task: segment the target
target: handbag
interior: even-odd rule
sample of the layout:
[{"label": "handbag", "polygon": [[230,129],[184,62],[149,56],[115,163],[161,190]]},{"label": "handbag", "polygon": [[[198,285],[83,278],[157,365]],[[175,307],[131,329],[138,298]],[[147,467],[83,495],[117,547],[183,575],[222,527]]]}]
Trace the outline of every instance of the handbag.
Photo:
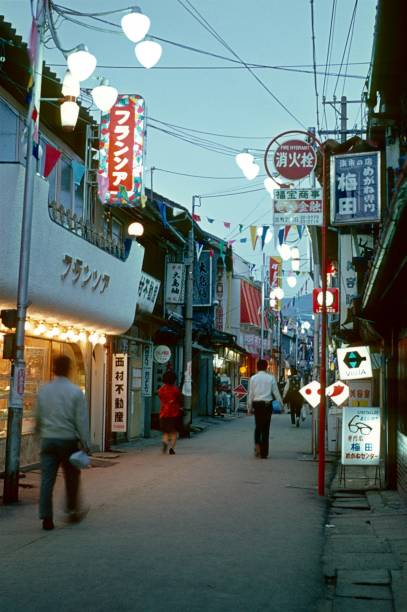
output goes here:
[{"label": "handbag", "polygon": [[279,401],[275,399],[272,402],[272,413],[275,414],[281,414],[281,406]]},{"label": "handbag", "polygon": [[70,455],[69,460],[72,465],[78,469],[85,469],[90,467],[91,463],[91,459],[89,455],[82,450],[80,450],[75,452]]}]

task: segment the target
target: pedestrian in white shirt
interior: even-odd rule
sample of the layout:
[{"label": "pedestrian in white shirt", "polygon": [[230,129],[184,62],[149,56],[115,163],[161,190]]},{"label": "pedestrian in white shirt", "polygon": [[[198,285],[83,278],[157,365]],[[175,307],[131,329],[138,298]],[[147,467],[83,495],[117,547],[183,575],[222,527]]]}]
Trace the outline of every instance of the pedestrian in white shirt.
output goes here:
[{"label": "pedestrian in white shirt", "polygon": [[269,448],[269,435],[272,412],[272,402],[274,398],[282,404],[282,400],[275,377],[267,372],[268,363],[265,359],[260,359],[257,364],[257,368],[258,372],[250,378],[248,390],[248,413],[255,415],[255,430],[254,434],[255,444],[255,455],[264,459],[268,458]]}]

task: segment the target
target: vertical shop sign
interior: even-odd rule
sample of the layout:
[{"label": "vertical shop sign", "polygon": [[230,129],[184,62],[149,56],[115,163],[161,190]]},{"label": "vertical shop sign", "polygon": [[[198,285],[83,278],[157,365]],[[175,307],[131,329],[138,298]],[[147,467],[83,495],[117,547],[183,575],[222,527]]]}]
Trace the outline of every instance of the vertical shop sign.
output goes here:
[{"label": "vertical shop sign", "polygon": [[341,282],[340,285],[340,323],[343,324],[348,315],[348,308],[351,307],[353,299],[358,295],[357,282],[357,275],[355,266],[353,263],[353,239],[352,235],[341,234],[339,238],[340,264],[340,270],[339,268]]},{"label": "vertical shop sign", "polygon": [[212,302],[212,259],[210,251],[202,251],[200,258],[194,262],[194,273],[193,296],[193,306],[211,306]]},{"label": "vertical shop sign", "polygon": [[185,273],[185,265],[178,263],[168,263],[166,270],[166,303],[179,304],[184,304]]},{"label": "vertical shop sign", "polygon": [[153,349],[151,344],[145,344],[143,350],[143,358],[142,381],[142,397],[151,397],[152,393],[152,380],[153,358]]},{"label": "vertical shop sign", "polygon": [[[277,288],[277,287],[281,287],[282,281],[282,258],[278,256],[270,257],[269,266],[269,275],[270,291]],[[273,307],[273,310],[277,311],[281,311],[281,300],[276,300],[276,306]]]},{"label": "vertical shop sign", "polygon": [[331,221],[333,225],[349,225],[357,223],[371,223],[380,221],[380,152],[370,152],[332,156],[331,162]]},{"label": "vertical shop sign", "polygon": [[356,407],[369,407],[372,403],[372,381],[369,379],[365,379],[363,380],[357,380],[349,381],[349,406]]},{"label": "vertical shop sign", "polygon": [[112,424],[111,428],[112,432],[126,432],[127,428],[127,354],[123,353],[116,353],[112,355]]},{"label": "vertical shop sign", "polygon": [[344,465],[378,465],[380,462],[380,408],[376,407],[343,407],[342,432],[342,452],[341,463]]},{"label": "vertical shop sign", "polygon": [[142,180],[144,135],[145,127],[145,103],[143,98],[137,95],[121,95],[108,113],[102,113],[101,126],[101,135],[99,157],[99,178],[103,179],[107,187],[99,195],[105,204],[136,206],[140,205]]},{"label": "vertical shop sign", "polygon": [[145,312],[152,313],[156,302],[160,287],[161,282],[157,279],[149,275],[144,272],[142,272],[140,279],[138,291],[138,299],[137,303],[140,309]]}]

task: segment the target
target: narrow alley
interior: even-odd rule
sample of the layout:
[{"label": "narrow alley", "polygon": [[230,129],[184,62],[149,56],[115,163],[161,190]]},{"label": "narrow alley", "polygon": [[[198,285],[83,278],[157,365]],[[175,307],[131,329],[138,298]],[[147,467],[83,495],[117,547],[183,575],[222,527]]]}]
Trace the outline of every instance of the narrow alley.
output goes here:
[{"label": "narrow alley", "polygon": [[204,433],[179,442],[176,456],[161,455],[158,443],[124,453],[109,461],[94,461],[105,469],[93,468],[84,473],[85,497],[91,508],[87,518],[76,526],[62,523],[62,477],[58,478],[56,530],[44,533],[37,518],[38,472],[27,474],[21,496],[22,504],[0,508],[3,560],[0,608],[5,611],[46,611],[73,612],[78,610],[111,611],[233,611],[310,612],[316,610],[323,588],[321,566],[325,504],[316,494],[316,464],[311,461],[311,421],[309,417],[299,429],[291,427],[289,415],[273,415],[271,437],[271,457],[264,461],[253,457],[253,419],[249,417],[213,422]]}]

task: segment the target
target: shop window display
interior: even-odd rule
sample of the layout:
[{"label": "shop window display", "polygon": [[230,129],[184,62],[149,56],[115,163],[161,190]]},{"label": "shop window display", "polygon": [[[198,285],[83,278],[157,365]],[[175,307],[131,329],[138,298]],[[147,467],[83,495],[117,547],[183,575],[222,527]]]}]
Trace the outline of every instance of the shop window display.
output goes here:
[{"label": "shop window display", "polygon": [[[51,359],[59,354],[67,354],[71,359],[74,366],[72,377],[73,382],[81,387],[84,392],[85,386],[85,375],[82,358],[79,349],[74,345],[35,338],[27,337],[25,346],[26,376],[23,409],[21,456],[20,460],[21,466],[38,462],[38,449],[33,434],[35,424],[34,411],[36,397],[40,386],[48,382],[51,378]],[[0,470],[4,464],[5,446],[7,431],[7,421],[10,378],[10,361],[2,358],[3,350],[3,341],[0,335]]]}]

